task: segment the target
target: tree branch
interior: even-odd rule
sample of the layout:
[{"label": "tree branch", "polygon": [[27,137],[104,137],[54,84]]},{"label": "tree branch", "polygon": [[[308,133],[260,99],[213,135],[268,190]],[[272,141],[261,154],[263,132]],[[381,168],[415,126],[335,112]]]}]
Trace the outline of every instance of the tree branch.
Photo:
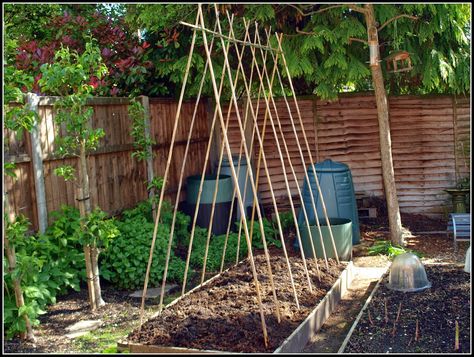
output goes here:
[{"label": "tree branch", "polygon": [[368,44],[368,41],[362,39],[350,37],[350,38],[348,39],[350,44],[351,41],[360,42],[366,44]]},{"label": "tree branch", "polygon": [[295,9],[303,16],[308,16],[324,12],[333,8],[338,8],[342,7],[347,6],[351,9],[358,12],[365,13],[365,9],[359,7],[355,5],[345,4],[334,5],[326,7],[325,8],[314,11],[308,13],[304,13],[300,8],[292,4],[286,4],[289,6]]},{"label": "tree branch", "polygon": [[297,28],[296,26],[296,31],[298,34],[311,35],[317,35],[317,33],[313,32],[307,32],[299,30],[298,26]]},{"label": "tree branch", "polygon": [[377,29],[379,31],[380,31],[386,26],[392,22],[398,19],[403,17],[412,19],[413,20],[417,20],[418,18],[418,17],[410,15],[404,14],[400,14],[402,15],[398,15],[388,20]]}]

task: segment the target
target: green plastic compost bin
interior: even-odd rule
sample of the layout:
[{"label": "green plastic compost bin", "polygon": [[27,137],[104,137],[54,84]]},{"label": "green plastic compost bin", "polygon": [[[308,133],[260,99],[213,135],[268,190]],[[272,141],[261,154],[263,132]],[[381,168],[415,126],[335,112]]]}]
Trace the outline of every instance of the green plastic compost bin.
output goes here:
[{"label": "green plastic compost bin", "polygon": [[[341,218],[349,219],[352,223],[352,244],[360,244],[360,233],[358,213],[353,182],[351,172],[348,165],[328,159],[314,165],[326,208],[328,217]],[[303,181],[303,188],[302,192],[304,205],[310,222],[315,221],[315,216],[311,198],[311,192],[312,190],[317,213],[320,221],[326,221],[322,205],[313,170],[310,165],[307,170],[311,191],[304,176]],[[298,224],[306,223],[302,209],[300,209],[298,215]]]},{"label": "green plastic compost bin", "polygon": [[[219,181],[216,199],[213,221],[211,230],[213,234],[218,235],[226,233],[230,213],[230,209],[232,202],[233,186],[231,177],[227,175],[219,175],[218,179],[216,175],[205,175],[202,190],[196,224],[201,227],[208,229],[210,221],[213,198],[217,179]],[[197,207],[197,201],[201,179],[201,175],[187,177],[187,193],[186,197],[187,211],[191,218],[191,224]]]},{"label": "green plastic compost bin", "polygon": [[[314,257],[310,239],[312,238],[317,258],[324,258],[323,243],[327,259],[328,258],[335,258],[334,247],[332,243],[327,223],[320,220],[320,225],[322,236],[322,240],[315,220],[310,221],[310,228],[311,238],[305,222],[300,227],[300,233],[305,257],[310,258]],[[341,218],[329,218],[329,222],[331,226],[337,253],[340,260],[347,261],[351,260],[352,244],[352,223],[349,219]]]}]

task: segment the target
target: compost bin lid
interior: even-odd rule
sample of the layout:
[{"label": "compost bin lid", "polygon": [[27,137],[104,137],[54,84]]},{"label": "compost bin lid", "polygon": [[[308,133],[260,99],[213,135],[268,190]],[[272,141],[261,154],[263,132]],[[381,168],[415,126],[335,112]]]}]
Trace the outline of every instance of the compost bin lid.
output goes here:
[{"label": "compost bin lid", "polygon": [[322,162],[318,163],[315,164],[316,171],[319,172],[342,172],[349,171],[349,169],[348,165],[340,162],[332,161],[331,159],[327,159]]}]

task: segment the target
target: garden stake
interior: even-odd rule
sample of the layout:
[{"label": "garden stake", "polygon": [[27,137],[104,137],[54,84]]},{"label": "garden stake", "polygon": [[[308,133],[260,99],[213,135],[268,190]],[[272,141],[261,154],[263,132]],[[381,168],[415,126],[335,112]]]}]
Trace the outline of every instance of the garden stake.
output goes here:
[{"label": "garden stake", "polygon": [[[272,88],[268,78],[268,73],[266,69],[266,65],[264,62],[263,67],[263,72],[267,80],[267,83],[269,87],[269,96],[271,99],[275,113],[276,122],[278,126],[281,137],[291,172],[294,180],[296,184],[297,191],[300,198],[301,206],[306,223],[306,227],[308,232],[309,239],[314,261],[316,265],[318,276],[319,281],[321,281],[320,274],[319,265],[317,261],[317,257],[315,249],[310,226],[310,222],[308,217],[305,205],[303,203],[303,196],[300,187],[299,182],[294,169],[292,162],[291,156],[289,152],[287,144],[278,113],[278,110],[275,101],[274,101]],[[328,263],[325,251],[324,244],[322,244],[323,251],[326,268],[329,269]],[[260,38],[257,31],[257,37],[259,45],[260,43]],[[273,129],[274,126],[271,115],[270,118]],[[320,234],[321,241],[322,243],[322,237]]]},{"label": "garden stake", "polygon": [[[299,231],[296,212],[295,213],[295,209],[286,173],[286,167],[284,163],[283,158],[280,147],[278,137],[275,130],[274,125],[272,126],[275,137],[277,143],[276,147],[279,154],[279,158],[281,163],[284,174],[285,186],[289,198],[291,210],[293,215],[294,220],[296,229],[296,233],[298,240],[302,257],[304,270],[307,278],[310,292],[313,292],[312,284],[307,267],[306,259],[303,251],[301,237]],[[264,89],[263,93],[266,104],[266,110],[268,111],[271,122],[273,123],[271,113],[269,109],[269,103]],[[257,70],[260,80],[260,84],[263,89],[263,78],[258,67],[257,66]],[[256,57],[255,56],[255,49],[251,48],[252,52],[252,56]],[[243,19],[245,26],[247,20]]]},{"label": "garden stake", "polygon": [[[168,178],[169,170],[171,163],[172,157],[180,116],[181,108],[183,100],[193,52],[196,38],[196,31],[193,31],[193,33],[190,50],[182,85],[180,96],[178,103],[175,121],[171,140],[170,149],[167,162],[163,179],[163,184],[160,195],[155,222],[152,241],[150,250],[148,263],[145,278],[140,311],[140,330],[143,322],[145,300],[152,261],[153,253],[156,241],[157,231],[161,212],[162,202],[163,201],[166,183]],[[198,19],[196,16],[196,26],[198,23]]]},{"label": "garden stake", "polygon": [[[304,170],[304,174],[306,182],[310,192],[310,198],[313,210],[315,217],[316,224],[318,228],[322,250],[326,265],[327,270],[328,269],[328,265],[325,245],[323,241],[323,236],[320,225],[319,217],[317,211],[313,190],[312,190],[307,168],[308,166],[306,163],[298,134],[295,125],[295,123],[291,109],[287,99],[279,69],[277,69],[277,73],[282,91],[284,100],[287,108],[292,128],[295,138],[295,142],[297,146],[300,157]],[[332,236],[332,232],[329,225],[328,227],[330,232],[331,240],[334,252],[337,263],[339,263],[339,259],[334,240]],[[304,138],[306,138],[306,133],[301,116],[300,118],[300,125]],[[266,31],[266,35],[269,42],[270,40],[270,31]],[[304,208],[302,213],[307,214],[305,208]],[[306,207],[305,206],[302,200],[302,207]],[[281,126],[279,122],[280,128]]]},{"label": "garden stake", "polygon": [[457,351],[458,351],[460,347],[459,340],[459,333],[460,333],[459,329],[459,325],[457,319],[455,322],[455,343],[454,350]]},{"label": "garden stake", "polygon": [[[212,61],[207,41],[207,36],[204,27],[204,21],[202,11],[202,5],[198,3],[198,16],[203,27],[202,32],[206,55],[209,61],[210,74],[217,107],[222,131],[223,129],[223,135],[225,139],[225,145],[229,161],[232,162],[232,156],[225,126],[221,107],[219,99],[219,95],[212,65]],[[260,315],[264,342],[265,346],[268,347],[268,337],[262,303],[255,264],[253,257],[252,251],[250,248],[250,261],[254,280],[256,288],[256,292]],[[240,190],[237,190],[238,202],[241,210],[245,216],[245,212]],[[249,247],[250,247],[249,234],[246,220],[243,220],[245,236]],[[238,185],[238,179],[233,165],[230,165],[231,172],[235,185]],[[233,91],[233,95],[235,98],[235,92]]]},{"label": "garden stake", "polygon": [[[250,93],[250,88],[246,80],[245,72],[243,76],[244,83],[248,98],[248,102],[250,103],[252,116],[254,121],[254,130],[256,127],[256,132],[258,141],[260,146],[260,150],[259,152],[262,156],[264,167],[265,172],[271,193],[272,201],[276,215],[277,223],[282,243],[282,247],[283,249],[292,287],[296,305],[299,310],[300,308],[299,303],[290,264],[288,256],[280,219],[276,202],[276,200],[270,176],[268,169],[268,166],[263,148],[263,140],[262,136],[264,132],[261,135],[258,129],[258,126],[256,114],[258,114],[258,107],[256,112],[254,111]],[[237,54],[240,62],[242,59],[242,54],[236,47]],[[248,32],[249,23],[245,23],[246,32]],[[252,63],[256,62],[254,56]],[[274,76],[273,74],[272,81],[273,81]],[[232,32],[232,38],[233,36],[233,30]],[[275,67],[277,64],[275,61]],[[243,69],[241,66],[242,71],[243,73]],[[257,36],[257,30],[256,33]]]},{"label": "garden stake", "polygon": [[392,335],[393,336],[395,336],[396,326],[397,323],[399,319],[401,311],[402,303],[400,302],[397,314],[397,316],[393,324]]},{"label": "garden stake", "polygon": [[416,322],[415,335],[415,341],[419,341],[419,321],[417,318]]},{"label": "garden stake", "polygon": [[374,323],[371,317],[370,309],[367,309],[368,313],[368,318],[369,322],[373,327]]},{"label": "garden stake", "polygon": [[[190,143],[194,127],[195,120],[200,99],[205,79],[206,74],[208,69],[208,62],[206,61],[202,78],[200,84],[195,106],[194,107],[193,116],[191,121],[185,150],[183,158],[178,186],[173,214],[172,222],[170,230],[170,235],[168,243],[166,259],[165,260],[165,265],[162,283],[162,288],[160,294],[159,312],[161,311],[163,304],[167,275],[168,270],[173,238],[176,219],[179,201],[182,185],[184,174],[185,167],[187,160],[187,156],[189,151]],[[214,42],[214,37],[211,40],[211,50]]]},{"label": "garden stake", "polygon": [[[310,161],[311,165],[317,188],[319,193],[320,199],[321,204],[328,228],[336,259],[336,260],[339,265],[339,259],[336,248],[332,230],[327,212],[326,207],[316,171],[312,154],[306,134],[304,130],[302,130],[303,137]],[[280,52],[287,76],[288,80],[292,93],[300,124],[301,128],[303,128],[303,122],[296,96],[296,93],[293,86],[292,80],[286,60],[281,44],[282,42],[283,32],[280,37],[275,33],[276,38],[278,43],[278,48]],[[285,97],[285,92],[283,92],[284,99]]]},{"label": "garden stake", "polygon": [[389,322],[388,312],[387,305],[387,298],[384,298],[384,304],[385,316],[384,320],[386,324]]},{"label": "garden stake", "polygon": [[[280,309],[279,302],[277,297],[273,279],[273,275],[271,267],[270,259],[267,247],[265,233],[263,227],[262,216],[259,205],[257,205],[257,213],[260,225],[261,235],[265,256],[267,262],[270,284],[272,289],[278,322],[280,322]],[[227,69],[228,73],[229,81],[231,85],[231,92],[241,135],[244,143],[244,150],[247,162],[250,162],[250,158],[245,137],[245,133],[242,124],[237,99],[235,93],[235,86],[231,81],[232,75],[229,60],[226,52],[224,52],[224,65]],[[256,190],[254,178],[252,170],[248,170],[250,177],[250,181],[254,197],[257,197],[257,190]],[[215,5],[216,20],[218,25],[219,33],[221,33],[220,20],[218,14],[217,5]],[[225,127],[225,139],[228,140],[227,135],[227,127]],[[249,251],[251,251],[251,247],[250,234],[249,237]],[[222,45],[224,48],[224,40],[222,37],[221,40]],[[237,176],[236,178],[236,186],[239,185]],[[232,156],[229,155],[229,161],[232,162]],[[229,147],[229,152],[230,154],[230,145]]]}]

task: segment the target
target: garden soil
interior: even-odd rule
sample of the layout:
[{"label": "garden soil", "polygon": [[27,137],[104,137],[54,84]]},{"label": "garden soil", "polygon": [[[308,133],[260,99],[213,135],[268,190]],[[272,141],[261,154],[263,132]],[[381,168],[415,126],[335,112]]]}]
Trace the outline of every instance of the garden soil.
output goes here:
[{"label": "garden soil", "polygon": [[264,344],[262,329],[254,282],[249,263],[247,259],[225,272],[215,280],[188,295],[172,306],[164,310],[161,315],[145,323],[141,329],[137,329],[129,335],[129,342],[151,345],[183,347],[195,349],[253,353],[258,352],[273,352],[299,325],[324,297],[339,277],[346,264],[330,259],[326,268],[323,260],[318,260],[320,275],[314,261],[308,261],[308,271],[313,284],[313,292],[309,290],[308,284],[302,260],[294,256],[289,259],[300,306],[298,311],[295,302],[286,261],[280,250],[280,255],[273,254],[270,259],[274,278],[274,283],[280,306],[281,320],[278,324],[266,260],[263,254],[255,256],[255,263],[261,288],[262,302],[269,341],[267,348]]},{"label": "garden soil", "polygon": [[[71,340],[66,337],[66,327],[80,321],[85,320],[102,319],[103,325],[93,332],[98,335],[112,330],[118,337],[110,342],[111,344],[123,339],[139,324],[140,299],[129,297],[130,291],[118,289],[102,280],[102,293],[107,304],[96,311],[91,313],[88,305],[87,288],[83,285],[80,292],[72,291],[57,298],[57,303],[48,307],[46,314],[39,317],[41,323],[33,329],[37,339],[36,343],[23,342],[16,338],[7,341],[4,335],[3,351],[8,353],[99,353],[103,350],[93,341],[86,346],[78,346],[75,340]],[[426,234],[420,235],[415,232],[446,230],[446,221],[436,221],[423,216],[407,215],[402,215],[402,224],[414,234],[406,239],[408,248],[413,249],[423,254],[422,262],[426,264],[439,263],[446,263],[462,265],[469,242],[460,242],[458,252],[454,251],[452,238],[448,238],[445,234]],[[378,240],[389,239],[387,219],[380,215],[376,219],[361,221],[361,243],[354,246],[353,259],[355,266],[372,266],[381,267],[390,262],[386,256],[369,256],[366,250]],[[158,309],[158,301],[148,300],[145,307],[145,320],[152,316]],[[344,319],[347,323],[346,328],[342,329],[347,331],[357,315],[356,310],[350,314],[343,311]],[[260,336],[259,319],[258,313],[254,318],[253,324],[256,336]],[[298,256],[298,252],[294,251],[290,240],[287,245],[288,252],[292,256]],[[342,333],[338,336],[331,335],[331,339],[339,339],[341,345],[346,333]],[[371,291],[366,291],[361,295],[366,296]],[[445,332],[452,334],[452,330]]]},{"label": "garden soil", "polygon": [[[388,277],[387,273],[368,306],[358,323],[352,335],[344,352],[351,353],[470,353],[470,274],[466,273],[459,265],[425,265],[426,272],[432,287],[419,292],[406,293],[387,289]],[[459,346],[455,350],[456,321],[459,327]]]}]

